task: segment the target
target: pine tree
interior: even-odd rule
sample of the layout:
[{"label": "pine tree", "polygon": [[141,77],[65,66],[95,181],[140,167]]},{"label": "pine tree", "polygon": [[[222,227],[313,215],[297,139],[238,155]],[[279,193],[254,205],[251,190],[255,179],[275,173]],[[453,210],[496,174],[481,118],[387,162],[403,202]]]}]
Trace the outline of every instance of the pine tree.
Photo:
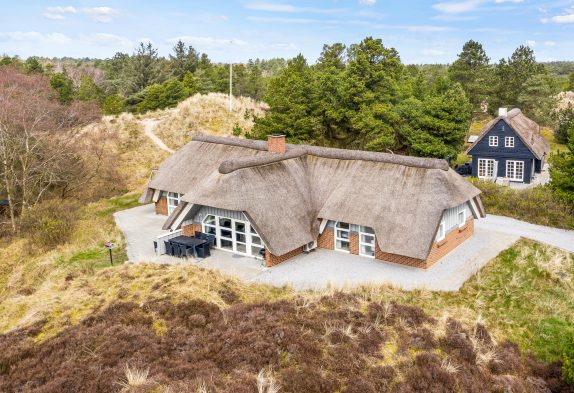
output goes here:
[{"label": "pine tree", "polygon": [[93,101],[101,103],[103,99],[103,93],[100,87],[96,85],[96,84],[90,76],[86,75],[82,75],[81,79],[80,84],[76,93],[76,98],[81,101]]},{"label": "pine tree", "polygon": [[195,49],[190,45],[187,48],[182,40],[179,40],[173,47],[174,54],[170,56],[170,65],[172,76],[173,76],[182,81],[187,72],[194,73],[197,69],[199,61],[199,55]]},{"label": "pine tree", "polygon": [[550,163],[550,174],[551,178],[550,185],[556,193],[556,194],[564,199],[574,206],[574,131],[570,131],[567,146],[568,150],[565,152],[561,152],[555,155],[551,156]]},{"label": "pine tree", "polygon": [[146,44],[141,41],[136,51],[130,60],[129,78],[130,78],[132,85],[132,93],[142,90],[151,85],[158,82],[161,82],[160,66],[157,49],[149,42]]},{"label": "pine tree", "polygon": [[472,106],[475,111],[479,110],[483,101],[487,99],[492,89],[492,71],[489,65],[490,60],[481,44],[475,41],[471,40],[464,44],[462,52],[458,56],[457,60],[449,67],[448,72],[449,76],[452,81],[460,83],[466,94]]},{"label": "pine tree", "polygon": [[68,77],[65,68],[62,72],[53,74],[50,78],[50,86],[57,91],[59,101],[63,103],[68,103],[72,101],[74,97],[74,88],[73,81]]}]

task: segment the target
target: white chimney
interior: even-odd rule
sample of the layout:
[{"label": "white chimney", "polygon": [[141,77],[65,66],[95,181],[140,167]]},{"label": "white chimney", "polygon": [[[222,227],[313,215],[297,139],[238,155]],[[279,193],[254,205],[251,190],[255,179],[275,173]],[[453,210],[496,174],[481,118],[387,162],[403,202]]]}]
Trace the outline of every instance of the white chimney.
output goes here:
[{"label": "white chimney", "polygon": [[498,115],[499,116],[507,116],[507,112],[508,112],[507,108],[499,108]]}]

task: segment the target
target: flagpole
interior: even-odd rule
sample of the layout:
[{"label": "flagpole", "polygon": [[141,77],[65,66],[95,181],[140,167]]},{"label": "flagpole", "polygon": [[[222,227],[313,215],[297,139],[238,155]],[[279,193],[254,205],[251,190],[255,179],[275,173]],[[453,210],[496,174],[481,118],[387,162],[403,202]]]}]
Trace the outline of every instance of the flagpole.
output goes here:
[{"label": "flagpole", "polygon": [[230,61],[229,71],[230,75],[229,78],[229,111],[232,112],[232,64]]}]

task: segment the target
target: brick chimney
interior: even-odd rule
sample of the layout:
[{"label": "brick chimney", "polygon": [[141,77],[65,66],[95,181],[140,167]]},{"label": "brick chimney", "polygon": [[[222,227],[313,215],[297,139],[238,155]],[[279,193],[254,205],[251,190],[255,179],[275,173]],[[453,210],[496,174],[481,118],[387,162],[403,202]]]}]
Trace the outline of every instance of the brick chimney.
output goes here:
[{"label": "brick chimney", "polygon": [[508,111],[507,108],[499,108],[498,112],[498,116],[506,116]]},{"label": "brick chimney", "polygon": [[277,134],[271,134],[273,135],[268,135],[268,152],[272,153],[281,154],[285,153],[286,149],[285,135]]}]

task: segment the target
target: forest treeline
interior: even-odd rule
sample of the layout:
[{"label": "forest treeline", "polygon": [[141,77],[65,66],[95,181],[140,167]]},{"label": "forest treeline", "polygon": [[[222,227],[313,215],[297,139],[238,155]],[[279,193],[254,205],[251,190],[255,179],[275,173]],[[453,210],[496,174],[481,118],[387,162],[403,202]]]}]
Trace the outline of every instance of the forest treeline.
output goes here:
[{"label": "forest treeline", "polygon": [[[159,56],[158,51],[151,43],[140,43],[133,54],[117,53],[110,59],[44,59],[30,56],[25,62],[16,57],[3,56],[0,60],[0,65],[11,65],[19,68],[27,73],[44,74],[49,77],[51,86],[58,91],[60,101],[66,103],[76,100],[97,102],[106,114],[118,114],[125,111],[140,113],[174,106],[188,97],[197,93],[222,92],[229,92],[229,64],[213,63],[207,54],[198,52],[190,45],[178,40],[168,58]],[[238,96],[248,96],[261,101],[265,95],[267,81],[280,70],[286,66],[286,60],[277,58],[267,60],[255,59],[243,64],[233,64],[233,93]]]},{"label": "forest treeline", "polygon": [[[256,125],[249,137],[260,138],[272,133],[283,133],[294,142],[383,151],[388,150],[412,155],[442,158],[455,157],[459,152],[473,114],[488,111],[492,116],[501,107],[519,107],[528,116],[545,125],[555,125],[558,119],[556,108],[560,85],[544,64],[538,63],[531,48],[521,45],[507,58],[493,64],[480,43],[471,40],[466,43],[455,61],[449,67],[404,65],[395,49],[385,47],[381,40],[368,37],[361,42],[348,47],[339,43],[325,46],[316,64],[310,65],[302,55],[288,61],[288,66],[270,81],[265,99],[272,111],[263,118],[256,119]],[[571,82],[574,89],[574,73]]]}]

